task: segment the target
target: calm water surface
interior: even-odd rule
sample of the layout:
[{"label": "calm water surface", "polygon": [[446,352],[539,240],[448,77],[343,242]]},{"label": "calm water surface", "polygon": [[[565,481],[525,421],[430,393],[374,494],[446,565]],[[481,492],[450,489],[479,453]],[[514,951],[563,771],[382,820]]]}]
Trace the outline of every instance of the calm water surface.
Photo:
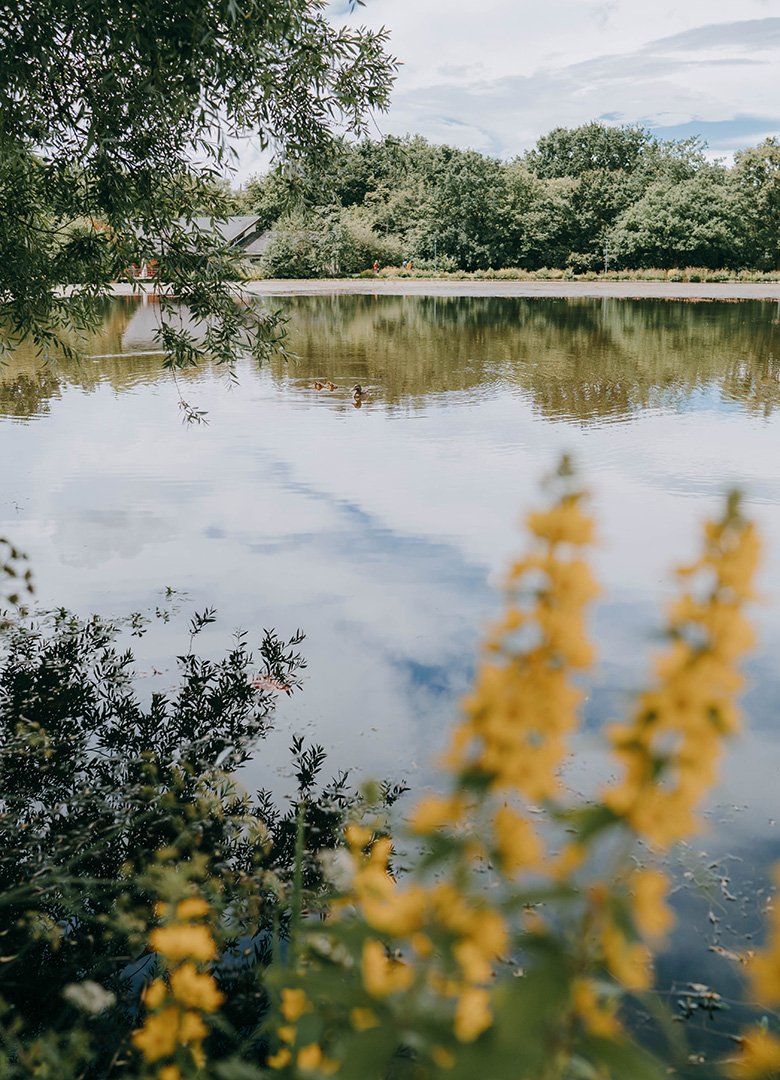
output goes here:
[{"label": "calm water surface", "polygon": [[[592,620],[599,656],[571,778],[584,791],[601,769],[598,730],[641,680],[669,586],[669,567],[692,554],[698,525],[729,485],[740,484],[766,539],[758,652],[751,662],[747,733],[732,750],[710,814],[710,829],[687,852],[689,874],[709,878],[719,930],[711,922],[678,941],[678,953],[751,926],[762,900],[759,883],[768,859],[780,857],[778,826],[780,598],[780,327],[775,303],[357,297],[274,299],[288,316],[293,362],[239,367],[236,387],[213,368],[180,377],[178,390],[154,354],[155,305],[126,299],[112,304],[81,365],[44,365],[29,353],[17,352],[0,374],[0,529],[31,555],[42,603],[113,615],[155,606],[165,585],[186,591],[194,606],[216,605],[220,623],[202,637],[202,649],[219,652],[235,628],[307,631],[305,691],[282,703],[276,728],[244,779],[284,792],[288,785],[285,748],[293,731],[318,739],[330,750],[332,764],[405,779],[415,789],[431,782],[431,762],[470,676],[479,629],[499,606],[495,586],[509,557],[519,549],[518,521],[538,499],[538,483],[564,450],[572,453],[594,494],[602,539],[595,562],[606,591]],[[175,652],[182,651],[190,605],[178,626],[159,626],[137,643],[140,668],[173,679]],[[209,414],[206,428],[180,424],[178,395]],[[348,389],[357,381],[370,389],[369,401],[354,409]],[[728,902],[720,878],[740,883],[740,900]],[[314,379],[331,379],[340,386],[334,393],[313,390]]]}]

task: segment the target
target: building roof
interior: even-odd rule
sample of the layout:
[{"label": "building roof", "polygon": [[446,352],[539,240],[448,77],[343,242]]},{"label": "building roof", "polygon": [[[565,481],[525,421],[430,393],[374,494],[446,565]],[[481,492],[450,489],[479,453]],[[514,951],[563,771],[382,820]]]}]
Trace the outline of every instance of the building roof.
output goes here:
[{"label": "building roof", "polygon": [[241,241],[257,232],[258,215],[237,215],[230,217],[223,221],[216,221],[209,217],[198,217],[194,218],[194,224],[197,229],[204,232],[208,232],[214,229],[219,232],[223,239],[229,243],[242,246]]}]

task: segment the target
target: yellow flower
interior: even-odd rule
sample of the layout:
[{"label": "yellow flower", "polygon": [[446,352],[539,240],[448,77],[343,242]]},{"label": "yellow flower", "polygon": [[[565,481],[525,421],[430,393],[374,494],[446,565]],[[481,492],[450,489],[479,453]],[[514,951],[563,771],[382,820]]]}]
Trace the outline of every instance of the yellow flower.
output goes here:
[{"label": "yellow flower", "polygon": [[294,1043],[296,1036],[296,1028],[292,1023],[278,1026],[277,1033],[278,1037],[285,1042],[292,1044]]},{"label": "yellow flower", "polygon": [[157,1075],[158,1080],[181,1080],[181,1073],[179,1069],[176,1065],[166,1065],[160,1069]]},{"label": "yellow flower", "polygon": [[456,1007],[454,1025],[455,1034],[460,1042],[470,1042],[474,1040],[491,1025],[493,1020],[490,1004],[489,994],[486,989],[475,987],[468,987],[460,994]]},{"label": "yellow flower", "polygon": [[363,1007],[355,1007],[350,1012],[350,1021],[353,1028],[358,1031],[364,1031],[379,1025],[379,1021],[375,1013],[370,1009]]},{"label": "yellow flower", "polygon": [[173,962],[189,959],[205,962],[215,959],[217,955],[216,946],[208,928],[203,925],[172,925],[156,928],[149,935],[149,942],[152,949]]},{"label": "yellow flower", "polygon": [[148,985],[143,992],[143,1002],[147,1008],[153,1010],[159,1007],[167,997],[167,989],[164,982],[160,979],[156,979]]},{"label": "yellow flower", "polygon": [[602,945],[607,966],[614,977],[625,989],[632,991],[642,991],[648,989],[651,983],[651,960],[649,952],[645,946],[638,942],[629,942],[619,929],[610,924],[606,926],[602,933]]},{"label": "yellow flower", "polygon": [[438,1068],[445,1069],[451,1069],[455,1063],[455,1055],[449,1050],[442,1046],[434,1046],[431,1052],[431,1057],[434,1063]]},{"label": "yellow flower", "polygon": [[636,925],[643,936],[650,939],[663,937],[674,924],[674,914],[665,902],[669,884],[666,874],[656,869],[644,869],[635,872],[632,876],[631,881],[633,896],[633,908]]},{"label": "yellow flower", "polygon": [[187,1011],[182,1015],[179,1033],[179,1039],[185,1045],[192,1043],[201,1043],[206,1037],[209,1031],[198,1013],[191,1011]]},{"label": "yellow flower", "polygon": [[270,1067],[275,1070],[280,1070],[290,1063],[292,1059],[291,1051],[286,1047],[281,1047],[276,1053],[271,1055],[267,1058],[267,1062]]},{"label": "yellow flower", "polygon": [[728,1074],[736,1080],[770,1080],[780,1072],[780,1038],[757,1026],[746,1031],[742,1038],[742,1045],[740,1057],[727,1063]]},{"label": "yellow flower", "polygon": [[417,888],[411,888],[403,892],[393,891],[389,896],[376,899],[370,896],[363,897],[363,913],[368,924],[381,933],[397,937],[406,936],[420,929],[423,923],[426,906],[426,897],[424,892]]},{"label": "yellow flower", "polygon": [[502,806],[495,814],[493,826],[497,850],[503,868],[509,875],[521,869],[538,865],[543,853],[542,845],[535,831],[529,822],[508,806]]},{"label": "yellow flower", "polygon": [[376,939],[368,939],[363,946],[361,970],[365,988],[371,996],[380,997],[408,989],[414,981],[414,973],[412,968],[388,958],[384,946]]},{"label": "yellow flower", "polygon": [[178,1041],[179,1011],[174,1005],[148,1016],[142,1028],[133,1034],[132,1041],[147,1061],[153,1062],[173,1054]]},{"label": "yellow flower", "polygon": [[749,971],[754,994],[757,1000],[767,1006],[772,1005],[780,1001],[780,943],[775,936],[771,936],[766,951],[755,956],[750,962]]},{"label": "yellow flower", "polygon": [[593,520],[582,511],[578,504],[578,495],[564,496],[559,504],[546,511],[531,512],[526,519],[526,525],[532,534],[553,544],[568,543],[577,546],[583,546],[591,544],[594,538]]},{"label": "yellow flower", "polygon": [[312,1007],[305,993],[302,989],[283,988],[281,992],[282,999],[281,1012],[285,1019],[293,1023],[299,1019],[303,1014],[312,1010]]},{"label": "yellow flower", "polygon": [[198,897],[190,897],[178,903],[176,907],[176,918],[183,921],[204,916],[208,914],[210,910],[208,903],[202,898]]},{"label": "yellow flower", "polygon": [[345,838],[350,849],[354,852],[361,852],[369,843],[373,834],[369,828],[352,824],[348,824],[345,830]]},{"label": "yellow flower", "polygon": [[605,1002],[599,999],[592,984],[588,981],[583,979],[575,979],[572,983],[572,1002],[575,1013],[582,1021],[589,1032],[597,1036],[607,1038],[614,1038],[620,1034],[621,1026],[615,1014],[617,1006],[617,1002]]},{"label": "yellow flower", "polygon": [[224,996],[218,989],[214,978],[209,974],[198,973],[194,965],[188,962],[172,972],[170,978],[172,994],[177,1000],[190,1007],[206,1012],[215,1012],[224,1000]]},{"label": "yellow flower", "polygon": [[422,835],[426,835],[437,831],[451,824],[457,823],[462,816],[464,807],[461,798],[456,795],[447,797],[436,795],[430,795],[420,801],[412,813],[408,823],[412,832]]},{"label": "yellow flower", "polygon": [[301,1070],[308,1071],[312,1071],[317,1069],[322,1061],[323,1057],[322,1050],[315,1042],[304,1047],[298,1052],[297,1059],[297,1065]]}]

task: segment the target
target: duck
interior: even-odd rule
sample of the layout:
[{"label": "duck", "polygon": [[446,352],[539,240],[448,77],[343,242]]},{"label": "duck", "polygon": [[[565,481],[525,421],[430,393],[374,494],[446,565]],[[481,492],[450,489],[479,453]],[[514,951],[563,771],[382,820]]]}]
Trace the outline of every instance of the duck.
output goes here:
[{"label": "duck", "polygon": [[314,389],[318,391],[323,389],[325,387],[325,383],[324,383],[320,381],[315,381],[313,385],[314,385]]},{"label": "duck", "polygon": [[352,389],[352,397],[354,401],[362,400],[366,396],[361,385],[359,384],[355,384]]},{"label": "duck", "polygon": [[330,392],[334,391],[338,388],[337,384],[333,383],[332,381],[328,380],[325,385]]}]

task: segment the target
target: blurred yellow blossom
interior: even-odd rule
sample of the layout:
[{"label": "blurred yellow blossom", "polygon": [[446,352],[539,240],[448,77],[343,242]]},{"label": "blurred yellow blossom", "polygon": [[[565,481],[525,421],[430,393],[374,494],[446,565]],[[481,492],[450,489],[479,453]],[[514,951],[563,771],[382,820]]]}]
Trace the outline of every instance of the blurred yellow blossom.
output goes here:
[{"label": "blurred yellow blossom", "polygon": [[610,923],[602,930],[601,941],[607,966],[617,982],[629,991],[642,991],[650,988],[652,967],[650,953],[646,946],[640,942],[632,942],[616,927]]},{"label": "blurred yellow blossom", "polygon": [[414,981],[414,972],[412,968],[402,963],[388,959],[384,946],[377,939],[368,939],[363,946],[361,970],[365,988],[371,996],[380,997],[408,989]]},{"label": "blurred yellow blossom", "polygon": [[205,962],[216,959],[216,946],[210,931],[205,925],[183,925],[171,924],[166,926],[156,928],[150,933],[149,941],[151,948],[173,962],[188,959]]},{"label": "blurred yellow blossom", "polygon": [[591,981],[581,978],[573,980],[571,988],[574,1011],[589,1032],[597,1036],[605,1038],[615,1038],[621,1034],[621,1026],[616,1016],[617,1006],[616,1001],[606,1000],[598,995]]},{"label": "blurred yellow blossom", "polygon": [[267,1063],[272,1069],[279,1070],[287,1066],[292,1061],[292,1054],[289,1048],[283,1046],[275,1053],[268,1056]]},{"label": "blurred yellow blossom", "polygon": [[363,1031],[379,1025],[379,1021],[375,1013],[370,1009],[363,1007],[356,1007],[351,1009],[350,1014],[350,1020],[353,1028],[358,1031]]},{"label": "blurred yellow blossom", "polygon": [[503,805],[496,811],[493,821],[493,828],[497,852],[504,871],[510,875],[523,868],[536,865],[541,859],[543,850],[541,842],[533,827],[528,821],[509,806]]},{"label": "blurred yellow blossom", "polygon": [[209,911],[209,904],[201,897],[189,897],[179,902],[176,907],[176,918],[182,921],[205,916]]},{"label": "blurred yellow blossom", "polygon": [[193,964],[188,962],[184,964],[172,972],[170,977],[171,991],[174,997],[183,1004],[200,1010],[204,1012],[215,1012],[224,1000],[224,995],[219,991],[212,975],[199,973]]},{"label": "blurred yellow blossom", "polygon": [[634,918],[638,929],[645,938],[652,939],[663,937],[674,925],[674,915],[665,901],[669,886],[668,878],[662,871],[652,868],[636,870],[629,881],[632,894]]},{"label": "blurred yellow blossom", "polygon": [[179,1010],[174,1006],[170,1006],[164,1010],[147,1016],[144,1026],[133,1034],[132,1039],[133,1043],[141,1052],[147,1061],[153,1062],[165,1057],[172,1055],[177,1045],[178,1035]]},{"label": "blurred yellow blossom", "polygon": [[283,988],[281,992],[282,1001],[281,1008],[281,1013],[286,1020],[294,1023],[306,1012],[312,1011],[312,1006],[307,997],[305,992],[301,989]]},{"label": "blurred yellow blossom", "polygon": [[741,1052],[739,1057],[727,1063],[728,1074],[736,1080],[773,1080],[780,1071],[780,1039],[758,1025],[744,1032],[741,1041]]},{"label": "blurred yellow blossom", "polygon": [[457,1002],[454,1021],[454,1029],[457,1039],[462,1042],[470,1042],[475,1039],[492,1024],[493,1018],[490,1006],[490,996],[486,989],[478,987],[467,987],[460,995]]}]

